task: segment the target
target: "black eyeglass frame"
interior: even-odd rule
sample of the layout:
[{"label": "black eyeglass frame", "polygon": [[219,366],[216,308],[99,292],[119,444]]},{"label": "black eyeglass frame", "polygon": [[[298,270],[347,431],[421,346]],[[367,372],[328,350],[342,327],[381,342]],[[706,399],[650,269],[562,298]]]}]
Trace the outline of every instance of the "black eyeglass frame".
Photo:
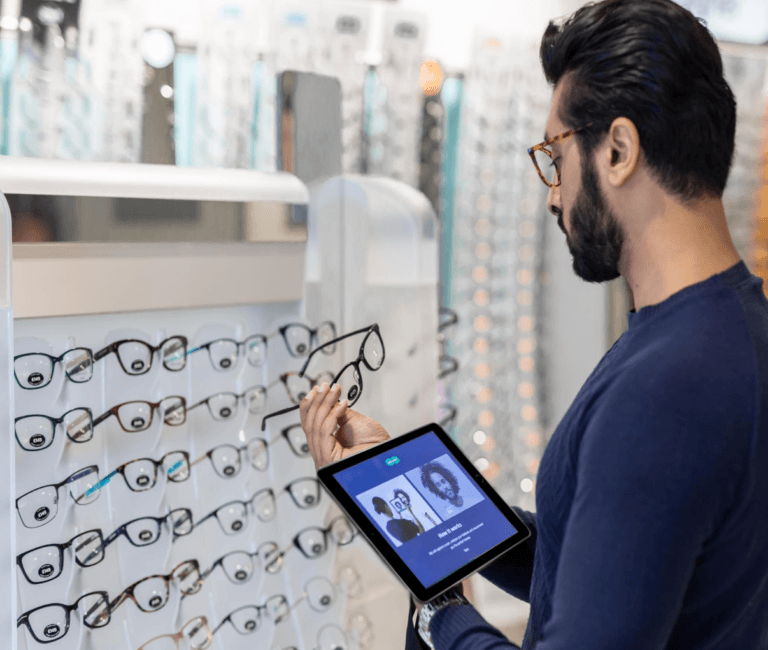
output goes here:
[{"label": "black eyeglass frame", "polygon": [[[349,367],[353,367],[359,379],[360,389],[354,399],[347,404],[351,406],[357,402],[363,391],[363,382],[360,367],[361,361],[372,373],[381,368],[386,357],[385,347],[378,323],[374,323],[373,325],[353,331],[330,341],[311,351],[298,374],[302,378],[313,356],[324,348],[336,344],[342,340],[357,335],[365,333],[366,335],[363,339],[356,359],[346,364],[342,368],[335,376],[331,385],[335,384]],[[378,368],[372,368],[366,359],[364,353],[367,340],[373,333],[377,335],[381,344],[382,354],[381,362]],[[299,409],[301,405],[296,405],[268,414],[262,419],[261,430],[265,432],[267,420],[290,412]]]},{"label": "black eyeglass frame", "polygon": [[[41,414],[31,414],[15,418],[14,423],[14,432],[17,442],[22,449],[33,452],[45,450],[53,443],[57,426],[63,423],[67,415],[75,411],[83,411],[87,413],[90,421],[90,437],[82,440],[77,440],[72,437],[66,427],[64,427],[65,434],[70,441],[77,444],[82,444],[90,441],[93,437],[93,431],[94,427],[92,410],[87,407],[76,407],[64,413],[60,418],[56,418]],[[49,442],[45,446],[29,449],[23,446],[19,438],[16,426],[20,421],[36,417],[47,419],[51,423],[52,429],[52,433]]]},{"label": "black eyeglass frame", "polygon": [[[90,348],[84,347],[77,347],[66,351],[58,357],[55,357],[46,353],[39,352],[25,353],[14,356],[13,360],[14,364],[14,377],[19,387],[25,390],[35,390],[43,388],[50,384],[55,373],[55,368],[57,363],[62,362],[64,357],[68,354],[77,350],[81,350],[87,353],[92,369],[95,361],[93,352]],[[30,387],[23,386],[16,375],[15,364],[16,360],[28,356],[43,356],[48,358],[51,362],[51,375],[47,382],[38,386]],[[93,378],[93,371],[88,379],[81,381],[72,378],[67,370],[64,371],[68,379],[74,383],[86,383]]]},{"label": "black eyeglass frame", "polygon": [[[79,533],[67,542],[61,544],[55,543],[46,544],[26,551],[16,556],[16,563],[26,580],[31,584],[42,584],[51,582],[59,577],[63,571],[64,563],[64,551],[74,544],[80,537],[90,534],[96,534],[101,541],[99,547],[102,552],[102,557],[98,561],[86,564],[79,559],[77,555],[77,548],[73,554],[76,564],[84,569],[99,564],[104,558],[103,550],[104,548],[104,540],[102,530],[97,528]],[[59,574],[54,577],[38,581],[34,581],[28,576],[23,564],[23,558],[29,554],[33,553],[49,547],[54,547],[58,549],[59,553],[59,564],[61,568]]]},{"label": "black eyeglass frame", "polygon": [[[307,331],[309,335],[309,349],[306,355],[311,355],[316,350],[321,348],[313,348],[313,341],[316,346],[319,342],[318,333],[323,326],[329,325],[334,335],[333,340],[319,347],[324,347],[332,342],[336,340],[337,331],[334,321],[327,320],[319,323],[317,327],[312,328],[302,323],[291,323],[280,326],[277,331],[265,337],[268,339],[279,334],[282,336],[288,352],[293,358],[303,358],[305,354],[295,354],[291,348],[287,333],[290,328],[299,328]],[[335,353],[335,347],[331,350],[323,353],[329,355]]]},{"label": "black eyeglass frame", "polygon": [[[32,609],[19,616],[17,620],[17,627],[25,625],[33,638],[39,643],[44,644],[60,640],[65,637],[69,630],[71,622],[71,612],[77,610],[80,601],[95,594],[101,596],[104,601],[107,612],[106,620],[98,625],[91,624],[87,622],[87,615],[83,617],[83,625],[90,628],[97,628],[105,626],[110,622],[112,611],[110,605],[108,593],[104,591],[95,591],[81,595],[72,605],[67,605],[60,603],[51,603],[39,606]],[[35,612],[51,606],[55,606],[62,607],[65,611],[66,620],[64,633],[56,638],[44,640],[39,639],[32,629],[29,618]]]}]

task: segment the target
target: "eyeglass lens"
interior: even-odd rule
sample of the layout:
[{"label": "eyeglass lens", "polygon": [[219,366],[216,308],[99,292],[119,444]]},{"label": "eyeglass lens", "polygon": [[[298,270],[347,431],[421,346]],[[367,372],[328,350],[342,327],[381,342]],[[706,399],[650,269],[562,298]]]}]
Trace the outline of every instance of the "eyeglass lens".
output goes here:
[{"label": "eyeglass lens", "polygon": [[290,614],[290,607],[286,598],[281,595],[269,597],[263,606],[267,616],[271,620],[275,623],[277,623],[285,619]]},{"label": "eyeglass lens", "polygon": [[[62,638],[68,631],[70,624],[70,611],[75,607],[67,607],[60,604],[51,604],[32,611],[27,618],[28,627],[36,641],[40,643],[48,643]],[[105,592],[94,592],[83,596],[76,602],[76,608],[84,624],[89,627],[100,627],[107,624],[110,618],[109,605]]]},{"label": "eyeglass lens", "polygon": [[293,453],[297,456],[301,458],[307,457],[310,453],[310,449],[304,432],[300,424],[296,424],[284,429],[281,433],[288,443]]},{"label": "eyeglass lens", "polygon": [[541,150],[536,150],[534,153],[534,158],[539,169],[549,183],[556,184],[557,178],[557,170],[552,158]]},{"label": "eyeglass lens", "polygon": [[267,443],[262,438],[256,438],[248,443],[246,449],[249,461],[252,467],[258,471],[264,471],[268,468],[269,462],[269,456]]},{"label": "eyeglass lens", "polygon": [[319,630],[317,640],[318,650],[348,650],[349,644],[346,635],[343,630],[336,625],[332,624],[328,624]]},{"label": "eyeglass lens", "polygon": [[214,470],[219,477],[226,478],[232,478],[238,475],[241,469],[241,450],[231,445],[220,445],[211,450],[208,455]]},{"label": "eyeglass lens", "polygon": [[[48,523],[58,514],[58,486],[54,485],[47,485],[32,491],[18,498],[16,504],[23,525],[28,528],[36,528]],[[84,505],[92,502],[99,496],[99,489],[87,494],[88,490],[99,481],[97,468],[93,467],[79,471],[72,475],[62,484],[67,486],[77,504]]]},{"label": "eyeglass lens", "polygon": [[248,363],[255,367],[261,366],[266,359],[266,339],[261,335],[253,335],[241,343],[231,339],[220,339],[212,341],[206,344],[210,361],[214,369],[221,372],[228,371],[236,367],[240,349],[242,345]]},{"label": "eyeglass lens", "polygon": [[257,606],[249,605],[240,608],[230,613],[227,617],[231,624],[238,633],[243,635],[250,634],[258,630],[261,624],[261,611]]},{"label": "eyeglass lens", "polygon": [[302,509],[306,509],[314,507],[319,503],[321,495],[319,480],[312,478],[297,479],[285,487],[289,493],[296,506]]},{"label": "eyeglass lens", "polygon": [[228,579],[235,584],[244,584],[250,580],[261,563],[258,557],[242,551],[236,551],[223,556],[221,563],[221,567]]},{"label": "eyeglass lens", "polygon": [[321,577],[317,577],[309,581],[304,588],[308,603],[312,609],[318,612],[324,612],[329,610],[332,606],[335,600],[335,590],[333,584],[325,578]]}]

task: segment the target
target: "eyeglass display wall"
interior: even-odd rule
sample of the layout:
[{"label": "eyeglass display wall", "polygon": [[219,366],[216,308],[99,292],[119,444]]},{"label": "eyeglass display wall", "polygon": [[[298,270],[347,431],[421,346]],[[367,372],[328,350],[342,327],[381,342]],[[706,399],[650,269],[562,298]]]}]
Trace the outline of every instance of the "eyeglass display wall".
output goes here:
[{"label": "eyeglass display wall", "polygon": [[390,177],[400,180],[414,187],[418,187],[419,177],[419,156],[421,132],[421,113],[423,97],[419,84],[419,69],[422,62],[426,36],[427,22],[424,16],[391,8],[386,12],[382,48],[382,62],[375,68],[370,87],[371,94],[367,100],[372,102],[369,123],[372,129],[367,135],[369,150],[366,163],[368,173]]},{"label": "eyeglass display wall", "polygon": [[168,162],[148,150],[147,132],[166,132],[175,145],[175,161],[183,165],[276,170],[275,109],[278,75],[285,70],[314,72],[339,78],[343,97],[343,172],[382,174],[418,186],[421,94],[418,79],[426,29],[425,17],[392,7],[384,8],[383,60],[376,68],[385,95],[370,109],[389,125],[371,134],[373,153],[369,161],[364,119],[368,65],[363,56],[372,30],[371,9],[363,3],[295,0],[240,2],[201,0],[195,23],[137,0],[78,0],[65,21],[54,11],[37,20],[38,2],[22,3],[18,29],[6,31],[9,46],[5,47],[3,67],[12,70],[12,80],[5,87],[10,109],[4,117],[10,135],[2,153],[21,156],[121,162]]},{"label": "eyeglass display wall", "polygon": [[547,277],[542,254],[546,190],[525,150],[542,137],[548,108],[548,87],[538,75],[534,48],[491,37],[477,37],[463,85],[454,210],[451,291],[450,305],[460,317],[450,348],[458,359],[459,373],[453,385],[453,400],[459,405],[456,430],[461,432],[461,447],[509,502],[534,509],[533,492],[538,463],[546,441],[547,407],[542,383],[540,354],[546,347],[540,296]]},{"label": "eyeglass display wall", "polygon": [[[354,407],[383,421],[394,435],[434,418],[434,399],[437,265],[434,214],[423,196],[393,181],[341,180],[349,196],[368,197],[368,206],[390,206],[382,212],[358,208],[342,212],[330,197],[342,198],[332,180],[309,213],[329,226],[313,232],[344,232],[344,255],[308,255],[305,300],[209,308],[136,311],[15,319],[12,358],[6,364],[13,381],[13,421],[7,423],[13,461],[15,542],[11,546],[16,575],[4,585],[15,603],[16,648],[163,650],[170,648],[376,649],[392,647],[391,616],[407,611],[407,596],[319,486],[295,405],[316,382],[338,380]],[[414,263],[401,269],[394,287],[386,273],[400,261],[386,257],[395,247],[405,247]],[[398,241],[382,241],[380,236],[394,218],[402,222]],[[340,343],[316,349],[362,327],[362,331]],[[411,313],[394,312],[406,297]],[[263,418],[291,407],[279,417]],[[173,286],[167,287],[173,306]]]}]

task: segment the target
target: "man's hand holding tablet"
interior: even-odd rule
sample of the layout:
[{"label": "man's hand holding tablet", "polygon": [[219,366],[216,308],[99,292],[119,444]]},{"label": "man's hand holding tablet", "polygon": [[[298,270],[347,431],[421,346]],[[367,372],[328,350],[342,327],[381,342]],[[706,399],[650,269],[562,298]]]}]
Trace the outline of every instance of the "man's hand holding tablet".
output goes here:
[{"label": "man's hand holding tablet", "polygon": [[348,408],[346,399],[339,402],[342,388],[337,384],[330,388],[326,382],[319,386],[315,386],[300,404],[301,424],[305,434],[316,469],[390,439],[386,430],[376,421]]}]

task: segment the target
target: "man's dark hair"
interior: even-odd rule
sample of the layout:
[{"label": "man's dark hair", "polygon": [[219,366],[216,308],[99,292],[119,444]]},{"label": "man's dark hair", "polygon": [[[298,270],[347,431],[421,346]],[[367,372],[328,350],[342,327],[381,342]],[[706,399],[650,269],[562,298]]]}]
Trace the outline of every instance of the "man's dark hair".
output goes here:
[{"label": "man's dark hair", "polygon": [[374,511],[378,514],[384,514],[384,513],[388,507],[385,501],[380,497],[377,496],[372,498],[372,503],[374,507]]},{"label": "man's dark hair", "polygon": [[398,494],[402,495],[409,503],[410,501],[410,496],[403,490],[399,488],[394,490],[394,497],[398,499]]},{"label": "man's dark hair", "polygon": [[446,481],[450,483],[454,491],[458,495],[459,488],[458,482],[454,474],[447,469],[442,465],[436,462],[431,462],[422,466],[420,478],[423,486],[441,499],[446,499],[445,495],[436,487],[431,477],[431,473],[439,473]]},{"label": "man's dark hair", "polygon": [[733,159],[736,118],[735,98],[723,75],[722,59],[714,38],[706,26],[689,11],[671,0],[606,0],[581,7],[561,27],[549,22],[541,42],[540,57],[547,81],[554,86],[566,79],[558,116],[567,128],[578,128],[593,122],[593,126],[576,135],[582,154],[590,159],[597,145],[603,141],[614,118],[625,117],[633,122],[638,131],[644,160],[659,184],[669,193],[687,203],[711,193],[722,198]]}]

